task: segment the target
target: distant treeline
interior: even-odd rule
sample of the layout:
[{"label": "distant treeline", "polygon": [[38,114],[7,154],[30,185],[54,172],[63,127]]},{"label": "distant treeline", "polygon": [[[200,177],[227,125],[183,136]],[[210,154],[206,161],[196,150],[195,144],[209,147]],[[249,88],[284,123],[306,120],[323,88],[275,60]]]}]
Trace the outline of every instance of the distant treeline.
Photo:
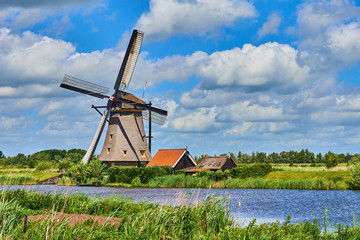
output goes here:
[{"label": "distant treeline", "polygon": [[[353,154],[345,153],[337,154],[330,151],[324,155],[321,153],[316,154],[311,152],[307,149],[303,149],[300,151],[283,151],[279,153],[274,152],[270,154],[266,154],[265,152],[254,152],[250,155],[239,151],[237,155],[230,153],[230,155],[235,162],[240,164],[243,163],[284,163],[295,164],[308,163],[312,164],[321,163],[328,163],[329,161],[333,161],[339,163],[347,163],[353,161],[359,161],[360,157],[360,154]],[[203,155],[200,157],[195,157],[195,159],[198,163],[204,157],[209,155]],[[229,154],[222,154],[219,156],[225,156]]]},{"label": "distant treeline", "polygon": [[66,160],[72,163],[78,163],[82,159],[86,152],[86,150],[80,149],[63,150],[57,149],[46,150],[40,151],[30,155],[27,155],[20,153],[15,156],[11,157],[12,156],[5,157],[2,151],[0,151],[0,165],[16,165],[20,167],[23,166],[27,166],[33,168],[40,162],[52,162],[56,164],[63,160]]},{"label": "distant treeline", "polygon": [[[230,153],[230,155],[235,162],[239,164],[244,163],[250,164],[253,163],[276,163],[299,164],[311,163],[310,164],[324,163],[328,164],[332,162],[336,163],[341,163],[358,162],[360,159],[360,154],[356,153],[356,154],[343,153],[339,154],[331,152],[325,154],[319,153],[315,154],[307,149],[299,151],[292,150],[288,151],[283,151],[279,153],[274,152],[270,154],[263,152],[252,152],[252,154],[246,154],[239,151],[237,155]],[[72,163],[78,163],[86,153],[86,150],[80,149],[63,150],[57,149],[52,149],[48,150],[43,150],[30,155],[25,155],[21,153],[12,157],[5,157],[2,151],[0,151],[0,165],[19,165],[28,166],[32,168],[36,166],[38,162],[42,161],[58,163],[62,160],[66,160]],[[204,154],[199,157],[195,157],[195,161],[198,162],[204,157],[209,155]],[[221,154],[220,156],[229,155],[227,154]]]}]

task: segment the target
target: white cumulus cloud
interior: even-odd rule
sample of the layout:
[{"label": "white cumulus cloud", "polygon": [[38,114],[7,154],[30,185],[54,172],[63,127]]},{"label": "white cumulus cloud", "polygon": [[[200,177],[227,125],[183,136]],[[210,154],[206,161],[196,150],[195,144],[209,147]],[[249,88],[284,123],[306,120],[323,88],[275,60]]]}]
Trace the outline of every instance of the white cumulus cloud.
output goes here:
[{"label": "white cumulus cloud", "polygon": [[217,30],[223,26],[232,26],[237,20],[256,16],[256,10],[252,4],[244,0],[150,0],[150,12],[142,14],[135,27],[146,32],[146,38],[158,40],[167,38],[179,34],[195,34],[200,35]]},{"label": "white cumulus cloud", "polygon": [[280,16],[276,13],[269,15],[267,21],[268,22],[265,22],[261,28],[262,29],[259,29],[257,33],[259,38],[261,38],[266,35],[269,34],[274,34],[278,33],[278,29],[280,25],[282,20]]}]

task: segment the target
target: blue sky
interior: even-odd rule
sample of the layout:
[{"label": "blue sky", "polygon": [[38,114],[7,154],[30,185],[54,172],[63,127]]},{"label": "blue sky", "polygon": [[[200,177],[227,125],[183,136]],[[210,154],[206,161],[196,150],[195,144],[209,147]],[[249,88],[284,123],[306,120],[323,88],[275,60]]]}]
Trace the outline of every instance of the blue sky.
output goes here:
[{"label": "blue sky", "polygon": [[153,102],[155,106],[167,109],[170,114],[164,126],[154,126],[153,152],[160,148],[181,148],[187,146],[193,155],[262,151],[269,153],[306,148],[314,152],[359,153],[360,135],[360,1],[316,1],[256,0],[252,1],[232,0],[153,0],[149,1],[81,0],[77,1],[65,0],[1,0],[0,7],[0,148],[7,157],[20,153],[30,154],[40,150],[53,148],[62,149],[80,148],[87,149],[100,119],[98,114],[90,108],[91,104],[102,105],[103,101],[63,89],[59,86],[65,73],[70,75],[112,88],[133,28],[145,31],[145,38],[131,83],[129,91],[141,97],[144,85],[148,82],[144,100]]}]

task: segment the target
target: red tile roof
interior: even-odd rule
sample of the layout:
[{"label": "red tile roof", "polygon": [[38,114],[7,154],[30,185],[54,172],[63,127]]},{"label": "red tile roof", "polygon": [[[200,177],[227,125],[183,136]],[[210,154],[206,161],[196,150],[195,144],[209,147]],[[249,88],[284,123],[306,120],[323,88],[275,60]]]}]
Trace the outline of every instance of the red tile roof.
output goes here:
[{"label": "red tile roof", "polygon": [[[174,166],[177,162],[187,150],[186,148],[181,148],[183,149],[159,149],[158,151],[150,161],[147,165],[148,166]],[[191,155],[188,156],[192,159]]]}]

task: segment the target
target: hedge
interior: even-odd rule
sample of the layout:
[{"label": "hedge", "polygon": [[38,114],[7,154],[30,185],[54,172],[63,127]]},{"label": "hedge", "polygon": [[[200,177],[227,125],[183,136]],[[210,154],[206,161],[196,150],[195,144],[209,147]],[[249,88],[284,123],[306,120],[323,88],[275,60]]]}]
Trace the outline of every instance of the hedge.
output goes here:
[{"label": "hedge", "polygon": [[172,167],[170,166],[154,166],[152,167],[110,167],[108,171],[108,181],[111,183],[124,183],[131,184],[132,180],[138,177],[143,184],[148,183],[150,179],[157,177],[168,175],[172,174]]},{"label": "hedge", "polygon": [[257,163],[253,165],[246,165],[234,168],[230,170],[230,176],[233,178],[247,178],[251,177],[254,178],[259,177],[263,177],[272,171],[272,167],[271,164],[265,163]]}]

